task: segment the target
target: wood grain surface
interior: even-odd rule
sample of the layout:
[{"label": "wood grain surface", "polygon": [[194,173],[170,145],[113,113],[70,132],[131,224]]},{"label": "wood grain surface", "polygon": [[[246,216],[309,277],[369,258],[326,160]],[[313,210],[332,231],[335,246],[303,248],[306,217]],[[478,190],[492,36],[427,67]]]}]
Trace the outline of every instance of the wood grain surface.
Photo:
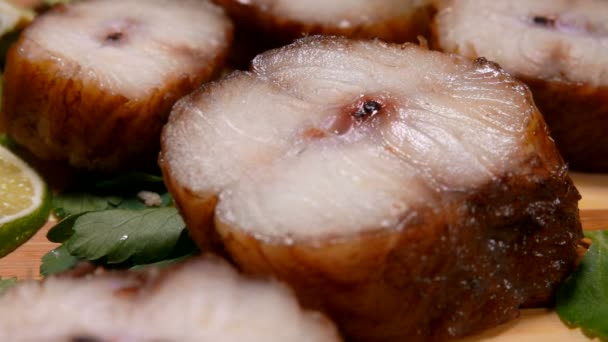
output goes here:
[{"label": "wood grain surface", "polygon": [[[480,335],[465,339],[466,342],[481,341],[504,342],[532,342],[541,341],[562,342],[591,341],[578,329],[570,329],[562,323],[553,311],[540,309],[523,310],[520,318],[499,327],[487,331]],[[593,175],[573,173],[572,176],[577,187],[583,196],[579,204],[581,211],[581,218],[584,229],[589,230],[608,229],[608,175]],[[44,227],[28,242],[6,257],[0,260],[0,277],[17,277],[21,279],[40,279],[39,270],[40,261],[42,256],[57,245],[46,240],[46,232],[52,226],[52,221]]]}]

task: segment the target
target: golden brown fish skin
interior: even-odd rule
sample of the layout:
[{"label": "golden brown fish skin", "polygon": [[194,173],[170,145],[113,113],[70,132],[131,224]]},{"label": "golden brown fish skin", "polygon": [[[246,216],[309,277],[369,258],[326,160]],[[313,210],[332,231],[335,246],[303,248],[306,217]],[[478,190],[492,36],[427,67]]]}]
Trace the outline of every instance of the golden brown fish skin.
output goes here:
[{"label": "golden brown fish skin", "polygon": [[[174,202],[182,218],[187,218],[188,230],[189,235],[197,244],[202,251],[209,250],[216,252],[222,251],[222,243],[217,236],[214,226],[214,214],[218,199],[216,195],[210,195],[204,198],[199,196],[189,189],[180,185],[171,177],[164,177],[164,182],[168,190],[174,198],[180,198]],[[159,165],[163,175],[170,175],[172,171],[169,164],[164,162],[161,151],[159,158]],[[161,145],[166,144],[161,138]]]},{"label": "golden brown fish skin", "polygon": [[277,16],[261,9],[259,5],[251,3],[245,3],[235,0],[212,0],[217,4],[223,7],[237,22],[245,27],[257,29],[279,41],[286,42],[307,35],[337,35],[355,38],[379,38],[391,42],[415,42],[418,35],[428,36],[430,32],[430,24],[434,6],[429,5],[414,9],[409,13],[392,18],[388,20],[370,24],[353,25],[352,27],[340,27],[336,25],[327,25],[294,21],[287,18]]},{"label": "golden brown fish skin", "polygon": [[[536,115],[538,127],[530,138],[537,139],[538,152],[529,158],[533,167],[528,174],[498,179],[473,192],[448,194],[443,202],[445,207],[440,214],[429,209],[420,209],[416,217],[405,219],[405,227],[399,231],[384,230],[337,241],[320,241],[300,242],[290,245],[267,242],[216,222],[219,233],[229,254],[245,272],[253,274],[272,274],[293,286],[305,306],[324,310],[337,322],[345,335],[355,341],[394,341],[398,340],[439,341],[467,335],[501,324],[518,316],[520,307],[542,306],[550,303],[558,286],[575,266],[577,242],[582,238],[577,205],[580,197],[552,143],[548,138],[540,116]],[[552,260],[557,267],[550,267]]]},{"label": "golden brown fish skin", "polygon": [[[398,43],[409,42],[417,42],[417,36],[429,37],[431,21],[434,13],[434,7],[430,3],[425,6],[412,9],[409,13],[396,16],[386,20],[344,27],[340,27],[337,23],[330,25],[298,21],[276,15],[260,8],[260,5],[253,2],[246,3],[238,0],[213,0],[213,2],[223,7],[234,20],[241,32],[249,38],[262,43],[263,47],[277,47],[289,43],[295,39],[310,35],[335,35],[356,38],[379,38],[386,41]],[[258,49],[258,53],[265,49]]]},{"label": "golden brown fish skin", "polygon": [[[3,83],[2,112],[0,116],[0,131],[4,131],[41,159],[64,161],[77,168],[113,173],[126,170],[148,168],[154,166],[160,146],[159,141],[160,132],[175,102],[205,81],[211,79],[219,72],[227,57],[229,43],[232,39],[232,28],[228,28],[226,47],[208,63],[201,63],[195,73],[176,75],[164,81],[163,86],[155,89],[146,98],[130,99],[120,94],[103,90],[94,82],[62,76],[65,70],[78,70],[77,62],[63,59],[59,61],[50,54],[46,60],[33,62],[27,58],[28,53],[45,53],[43,49],[27,38],[27,28],[7,54]],[[177,53],[190,55],[193,60],[198,57],[197,52],[183,49]],[[64,11],[64,6],[56,6],[51,12]]]},{"label": "golden brown fish skin", "polygon": [[573,170],[592,172],[608,172],[608,136],[605,131],[608,126],[608,87],[593,87],[588,85],[528,78],[521,76],[520,78],[529,86],[533,93],[535,102],[544,116],[552,136],[555,140],[558,148],[565,159]]}]

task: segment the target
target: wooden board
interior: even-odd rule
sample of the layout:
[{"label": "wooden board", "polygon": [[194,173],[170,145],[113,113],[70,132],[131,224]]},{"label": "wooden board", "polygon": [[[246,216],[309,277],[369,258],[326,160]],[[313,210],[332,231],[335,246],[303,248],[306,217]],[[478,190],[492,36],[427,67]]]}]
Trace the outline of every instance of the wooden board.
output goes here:
[{"label": "wooden board", "polygon": [[[563,324],[554,312],[549,310],[538,309],[536,310],[523,310],[521,317],[509,323],[483,333],[483,334],[465,339],[466,342],[482,341],[503,342],[530,342],[543,341],[562,342],[591,341],[577,329],[570,329]],[[608,175],[590,175],[573,173],[572,177],[583,197],[579,205],[581,209],[581,217],[584,229],[590,230],[603,229],[608,229]],[[39,270],[40,260],[43,255],[58,245],[46,241],[45,234],[53,223],[49,223],[27,243],[8,256],[0,260],[0,277],[11,277],[15,276],[21,279],[40,279]]]},{"label": "wooden board", "polygon": [[4,258],[0,259],[0,276],[3,278],[12,277],[16,277],[20,279],[40,279],[39,270],[40,262],[43,255],[59,245],[49,242],[46,238],[46,233],[53,223],[49,223],[39,231],[33,238],[16,250]]}]

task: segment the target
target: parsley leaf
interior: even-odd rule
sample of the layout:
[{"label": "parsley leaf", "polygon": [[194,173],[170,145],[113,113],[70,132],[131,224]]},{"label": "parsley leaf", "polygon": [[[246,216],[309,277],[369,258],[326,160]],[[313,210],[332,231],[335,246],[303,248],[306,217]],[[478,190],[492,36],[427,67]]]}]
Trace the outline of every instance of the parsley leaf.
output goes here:
[{"label": "parsley leaf", "polygon": [[77,218],[89,212],[109,209],[119,205],[122,199],[116,196],[108,196],[104,197],[83,193],[67,193],[69,194],[55,195],[53,198],[53,213],[61,220],[46,233],[46,238],[52,242],[61,243],[70,238],[74,232],[72,228]]},{"label": "parsley leaf", "polygon": [[70,215],[75,215],[91,211],[103,210],[108,209],[120,204],[122,199],[117,196],[97,196],[85,193],[69,193],[65,194],[59,195],[53,197],[53,205],[55,208],[55,214],[61,218],[64,218]]},{"label": "parsley leaf", "polygon": [[572,327],[580,327],[587,336],[598,337],[603,340],[608,340],[608,231],[589,231],[584,234],[592,240],[592,244],[576,270],[564,283],[558,291],[556,301],[556,310],[562,320]]},{"label": "parsley leaf", "polygon": [[[59,223],[49,230],[47,234],[47,239],[56,243],[61,243],[70,238],[73,233],[73,226],[76,220],[81,216],[90,212],[107,210],[112,209],[131,209],[136,210],[149,208],[142,199],[132,192],[128,195],[121,196],[117,195],[100,196],[84,192],[71,192],[73,193],[58,194],[53,197],[53,214],[62,220]],[[165,192],[160,195],[161,202],[160,203],[161,207],[166,207],[172,205],[173,201],[171,196],[164,188],[164,184],[159,176],[143,174],[129,174],[110,180],[104,180],[99,182],[94,185],[96,189],[115,189],[112,187],[124,187],[125,182],[139,186],[147,185],[158,188]],[[133,177],[142,177],[137,183]]]},{"label": "parsley leaf", "polygon": [[45,0],[45,4],[49,6],[53,6],[58,4],[62,4],[70,2],[70,0]]},{"label": "parsley leaf", "polygon": [[185,229],[185,224],[174,207],[136,210],[117,209],[87,213],[77,218],[73,227],[74,233],[65,243],[68,251],[73,255],[88,260],[98,260],[102,259],[109,264],[123,263],[131,259],[134,264],[146,264],[162,260],[170,255],[178,244]]},{"label": "parsley leaf", "polygon": [[120,204],[122,198],[115,196],[108,196],[104,197],[83,193],[70,193],[66,194],[53,196],[53,213],[62,220],[47,232],[47,239],[52,242],[61,243],[69,239],[74,232],[72,228],[77,218],[88,212],[110,209]]},{"label": "parsley leaf", "polygon": [[72,255],[70,253],[64,245],[52,250],[42,257],[42,262],[40,268],[40,273],[45,276],[49,275],[63,272],[68,270],[74,267],[80,260],[79,258]]},{"label": "parsley leaf", "polygon": [[4,279],[0,278],[0,295],[1,295],[7,290],[17,284],[17,278],[13,278],[8,278]]},{"label": "parsley leaf", "polygon": [[62,243],[67,240],[72,236],[74,232],[73,227],[77,218],[83,215],[84,214],[71,215],[67,216],[55,225],[48,231],[46,236],[49,241],[56,243]]},{"label": "parsley leaf", "polygon": [[198,251],[195,245],[189,237],[184,222],[172,206],[173,201],[164,184],[162,177],[153,174],[137,173],[128,173],[109,178],[103,178],[90,174],[85,174],[72,185],[71,191],[55,195],[53,202],[55,215],[62,220],[46,233],[49,240],[64,245],[47,254],[43,259],[41,271],[45,275],[60,272],[70,268],[79,260],[87,260],[101,266],[113,268],[126,268],[165,261],[169,263],[173,260],[192,255]]}]

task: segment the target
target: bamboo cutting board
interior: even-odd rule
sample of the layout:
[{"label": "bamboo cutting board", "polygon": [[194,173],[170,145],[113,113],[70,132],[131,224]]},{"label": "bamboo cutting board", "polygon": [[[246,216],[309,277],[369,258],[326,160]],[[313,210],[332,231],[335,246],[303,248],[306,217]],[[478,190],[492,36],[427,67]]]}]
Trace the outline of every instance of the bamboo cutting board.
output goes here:
[{"label": "bamboo cutting board", "polygon": [[[471,337],[463,340],[467,342],[481,341],[488,342],[534,342],[541,341],[562,342],[591,341],[577,329],[570,329],[564,325],[553,311],[541,309],[533,310],[524,310],[520,318],[497,328],[487,331],[480,335]],[[591,175],[574,173],[572,176],[576,185],[583,197],[579,204],[581,211],[581,216],[584,230],[608,229],[608,175]],[[11,277],[15,276],[21,279],[39,279],[39,268],[41,257],[57,245],[46,240],[45,234],[52,225],[52,221],[42,229],[27,243],[8,256],[0,260],[0,277]]]}]

